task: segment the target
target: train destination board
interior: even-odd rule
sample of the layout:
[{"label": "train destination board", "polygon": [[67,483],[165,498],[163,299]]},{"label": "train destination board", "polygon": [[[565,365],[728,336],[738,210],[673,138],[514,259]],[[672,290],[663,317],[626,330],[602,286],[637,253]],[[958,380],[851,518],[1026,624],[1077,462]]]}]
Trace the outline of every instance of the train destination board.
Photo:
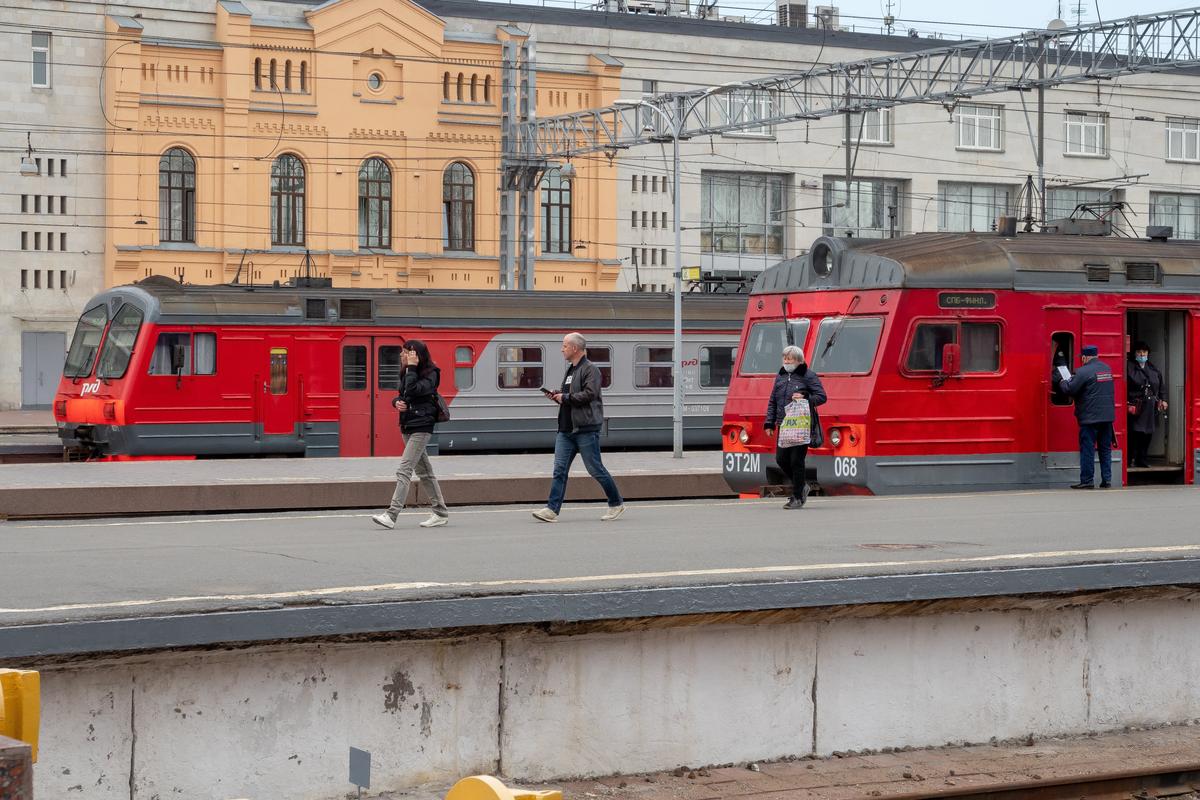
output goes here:
[{"label": "train destination board", "polygon": [[938,295],[938,308],[949,309],[969,308],[982,309],[994,308],[996,304],[996,295],[991,292],[945,292]]}]

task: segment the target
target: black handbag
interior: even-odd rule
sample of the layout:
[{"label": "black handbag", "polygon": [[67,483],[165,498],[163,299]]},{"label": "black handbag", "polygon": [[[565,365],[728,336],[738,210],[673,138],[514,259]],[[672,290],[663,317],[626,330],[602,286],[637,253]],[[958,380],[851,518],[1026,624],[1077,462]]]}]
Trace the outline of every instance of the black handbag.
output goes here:
[{"label": "black handbag", "polygon": [[435,400],[437,411],[436,422],[443,423],[450,421],[451,418],[448,406],[443,397],[439,393],[435,392]]}]

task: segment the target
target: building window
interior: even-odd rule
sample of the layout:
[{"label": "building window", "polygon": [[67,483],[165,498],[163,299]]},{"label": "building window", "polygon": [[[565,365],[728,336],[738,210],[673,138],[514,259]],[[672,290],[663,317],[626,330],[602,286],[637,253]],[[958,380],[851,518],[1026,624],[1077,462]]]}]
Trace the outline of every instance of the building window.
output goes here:
[{"label": "building window", "polygon": [[1002,149],[1002,107],[992,105],[960,104],[955,112],[957,127],[959,149],[998,151]]},{"label": "building window", "polygon": [[60,159],[60,177],[67,177],[67,159]]},{"label": "building window", "polygon": [[470,81],[470,102],[478,102],[478,75],[472,74]]},{"label": "building window", "polygon": [[636,174],[631,176],[631,192],[638,192],[638,177]]},{"label": "building window", "polygon": [[371,248],[391,248],[390,226],[392,207],[392,175],[389,167],[382,158],[372,158],[365,161],[359,169],[359,246]]},{"label": "building window", "polygon": [[998,217],[1010,213],[1011,187],[999,185],[956,183],[942,183],[940,189],[940,205],[939,230],[949,232],[979,232],[996,230]]},{"label": "building window", "polygon": [[641,228],[648,228],[648,211],[641,211]]},{"label": "building window", "polygon": [[165,242],[195,242],[195,227],[194,223],[196,174],[194,160],[190,153],[180,148],[172,148],[161,156],[159,166],[160,206],[159,210],[160,226],[160,241]]},{"label": "building window", "polygon": [[1166,127],[1167,147],[1167,159],[1177,161],[1200,161],[1200,120],[1184,118],[1168,118]]},{"label": "building window", "polygon": [[638,216],[638,212],[635,210],[631,212],[631,228],[637,228]]},{"label": "building window", "polygon": [[483,98],[485,103],[492,103],[492,80],[491,76],[485,76],[483,83]]},{"label": "building window", "polygon": [[1115,199],[1114,190],[1090,188],[1058,188],[1047,190],[1046,207],[1046,214],[1047,220],[1067,219],[1072,217],[1079,205],[1109,202]]},{"label": "building window", "polygon": [[648,177],[644,173],[641,177],[641,191],[646,193],[648,184]]},{"label": "building window", "polygon": [[1107,114],[1095,112],[1067,112],[1065,116],[1065,154],[1070,155],[1097,156],[1107,156],[1106,130],[1107,122]]},{"label": "building window", "polygon": [[443,73],[443,80],[442,84],[443,88],[443,101],[450,101],[450,94],[451,90],[450,87],[451,79],[449,71]]},{"label": "building window", "polygon": [[271,59],[269,65],[269,89],[276,90],[279,88],[277,78],[277,63],[276,59]]},{"label": "building window", "polygon": [[305,240],[305,169],[300,159],[293,154],[283,154],[273,161],[271,172],[271,240],[273,245],[303,245]]},{"label": "building window", "polygon": [[1172,237],[1180,239],[1200,239],[1200,195],[1157,193],[1150,194],[1150,226],[1170,226],[1173,230]]},{"label": "building window", "polygon": [[673,365],[672,348],[649,345],[637,345],[635,349],[634,362],[634,388],[669,388],[673,386],[673,380],[672,369]]},{"label": "building window", "polygon": [[558,169],[552,169],[545,174],[541,183],[542,239],[542,253],[570,253],[572,242],[572,190],[571,181],[562,177]]},{"label": "building window", "polygon": [[51,84],[51,33],[35,31],[32,34],[32,87],[49,88]]},{"label": "building window", "polygon": [[291,92],[292,90],[292,61],[289,59],[285,61],[284,68],[284,87],[286,91]]},{"label": "building window", "polygon": [[474,227],[474,196],[475,180],[473,172],[464,162],[454,162],[445,169],[443,176],[443,245],[446,250],[471,251],[475,250]]},{"label": "building window", "polygon": [[781,212],[784,207],[784,176],[756,173],[729,173],[704,171],[701,177],[701,250],[709,253],[783,254],[784,226]]},{"label": "building window", "polygon": [[21,250],[28,250],[28,231],[21,231]]},{"label": "building window", "polygon": [[307,61],[301,61],[299,69],[299,82],[300,92],[307,93],[308,89]]},{"label": "building window", "polygon": [[513,346],[500,346],[498,353],[498,389],[537,389],[543,386],[543,349],[536,345],[515,345]]},{"label": "building window", "polygon": [[458,73],[456,84],[456,99],[460,102],[464,100],[464,82],[465,78],[463,73]]},{"label": "building window", "polygon": [[856,140],[861,144],[888,145],[893,144],[892,131],[892,108],[880,108],[850,114],[850,141]]},{"label": "building window", "polygon": [[[774,113],[774,96],[771,91],[763,89],[745,89],[732,91],[725,93],[725,107],[729,123],[734,125],[747,123],[769,117]],[[748,135],[769,136],[772,132],[771,125],[749,125],[732,132],[735,135]]]},{"label": "building window", "polygon": [[67,196],[60,196],[60,209],[59,213],[63,215],[67,213]]},{"label": "building window", "polygon": [[650,252],[650,266],[657,266],[657,249],[651,247]]},{"label": "building window", "polygon": [[827,179],[824,185],[823,218],[825,235],[830,235],[866,238],[888,238],[898,235],[902,229],[900,202],[901,188],[899,183],[870,179],[853,181],[847,196],[845,180]]}]

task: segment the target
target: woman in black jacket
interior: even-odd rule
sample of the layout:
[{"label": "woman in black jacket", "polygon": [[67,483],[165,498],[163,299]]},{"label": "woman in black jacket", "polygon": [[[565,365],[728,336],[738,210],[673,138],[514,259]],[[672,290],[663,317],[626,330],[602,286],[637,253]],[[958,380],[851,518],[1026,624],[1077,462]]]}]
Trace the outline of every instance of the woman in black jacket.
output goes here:
[{"label": "woman in black jacket", "polygon": [[405,448],[396,472],[397,482],[390,506],[386,511],[371,518],[375,523],[392,530],[406,501],[414,472],[431,501],[432,514],[419,525],[426,528],[436,527],[447,524],[448,510],[427,454],[427,446],[436,426],[439,411],[437,392],[440,381],[440,370],[432,361],[427,346],[421,340],[408,340],[401,352],[402,365],[399,380],[399,393],[392,405],[400,412],[399,421],[405,440]]},{"label": "woman in black jacket", "polygon": [[819,447],[824,441],[816,408],[828,399],[822,384],[816,373],[807,367],[802,349],[796,346],[788,346],[783,351],[781,369],[776,377],[768,403],[764,427],[768,436],[774,436],[776,429],[786,417],[786,406],[795,399],[804,398],[809,401],[811,412],[811,444],[785,447],[777,447],[776,458],[779,468],[792,479],[792,497],[783,508],[788,509],[800,509],[805,505],[810,489],[805,478],[805,465],[807,452],[810,446]]}]

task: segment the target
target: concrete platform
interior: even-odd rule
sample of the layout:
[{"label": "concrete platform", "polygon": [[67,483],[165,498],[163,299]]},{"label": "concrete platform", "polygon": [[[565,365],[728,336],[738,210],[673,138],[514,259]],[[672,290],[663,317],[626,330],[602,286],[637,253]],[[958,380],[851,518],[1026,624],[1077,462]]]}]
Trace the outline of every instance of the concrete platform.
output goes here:
[{"label": "concrete platform", "polygon": [[[360,508],[386,504],[394,491],[396,458],[339,458],[335,459],[237,459],[0,465],[0,519],[206,512]],[[449,505],[464,505],[544,501],[548,493],[554,457],[548,454],[461,455],[434,457],[432,461]],[[721,474],[720,451],[688,451],[683,459],[674,459],[670,452],[613,452],[603,457],[625,497],[632,499],[727,497],[732,495]],[[568,495],[570,500],[594,500],[604,498],[577,458]],[[419,489],[415,486],[409,502],[420,502]]]}]

